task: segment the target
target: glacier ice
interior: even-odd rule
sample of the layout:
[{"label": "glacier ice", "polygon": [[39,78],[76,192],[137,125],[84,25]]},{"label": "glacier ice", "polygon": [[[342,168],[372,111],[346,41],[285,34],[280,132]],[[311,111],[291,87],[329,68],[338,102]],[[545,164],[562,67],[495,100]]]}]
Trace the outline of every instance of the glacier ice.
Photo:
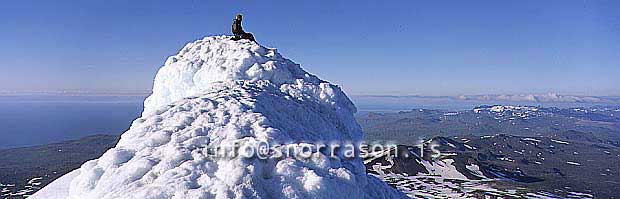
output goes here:
[{"label": "glacier ice", "polygon": [[330,157],[318,151],[310,160],[291,157],[271,158],[265,160],[248,158],[213,158],[205,154],[206,147],[228,144],[235,142],[306,143],[351,141],[358,142],[362,140],[362,131],[353,116],[357,109],[340,88],[304,71],[299,65],[283,57],[274,49],[267,48],[246,40],[233,41],[227,36],[212,36],[187,44],[178,54],[168,58],[155,77],[152,95],[145,100],[142,116],[134,121],[129,130],[123,133],[118,144],[99,158],[85,163],[78,169],[54,182],[32,196],[36,198],[138,198],[145,199],[168,198],[400,198],[405,196],[378,179],[366,174],[361,158]]}]

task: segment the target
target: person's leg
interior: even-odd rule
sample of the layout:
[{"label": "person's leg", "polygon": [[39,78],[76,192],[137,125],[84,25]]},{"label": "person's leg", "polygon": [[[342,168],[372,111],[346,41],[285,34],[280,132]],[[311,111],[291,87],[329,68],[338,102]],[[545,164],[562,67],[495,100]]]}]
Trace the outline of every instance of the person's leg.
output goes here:
[{"label": "person's leg", "polygon": [[253,35],[254,34],[249,33],[247,33],[247,36],[250,41],[254,41],[255,43],[255,39]]},{"label": "person's leg", "polygon": [[243,33],[242,39],[247,39],[251,41],[255,41],[255,39],[253,35],[254,34],[249,33],[245,33],[244,35]]}]

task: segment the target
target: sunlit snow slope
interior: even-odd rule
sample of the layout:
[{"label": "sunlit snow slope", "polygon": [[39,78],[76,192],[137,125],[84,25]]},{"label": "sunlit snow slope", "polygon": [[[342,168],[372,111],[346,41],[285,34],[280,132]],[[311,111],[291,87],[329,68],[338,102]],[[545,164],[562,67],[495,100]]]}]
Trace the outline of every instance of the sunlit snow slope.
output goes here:
[{"label": "sunlit snow slope", "polygon": [[157,198],[399,198],[405,196],[374,177],[367,175],[361,159],[331,158],[319,153],[311,159],[300,159],[288,157],[263,160],[247,158],[213,158],[205,151],[207,145],[216,146],[235,142],[250,143],[265,141],[272,143],[301,143],[358,141],[362,140],[362,130],[352,117],[356,108],[340,88],[305,72],[300,66],[283,57],[276,51],[246,40],[234,41],[225,36],[205,38],[188,44],[176,55],[169,57],[155,78],[153,94],[145,100],[143,116],[135,120],[129,130],[123,134],[117,146],[111,149],[98,159],[87,162],[79,169],[67,175],[35,194],[32,198],[138,198],[142,199]]}]

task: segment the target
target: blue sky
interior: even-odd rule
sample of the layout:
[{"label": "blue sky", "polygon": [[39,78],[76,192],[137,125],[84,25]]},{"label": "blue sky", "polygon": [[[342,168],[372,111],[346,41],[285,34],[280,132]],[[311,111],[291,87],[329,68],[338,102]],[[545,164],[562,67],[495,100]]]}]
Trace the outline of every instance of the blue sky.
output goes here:
[{"label": "blue sky", "polygon": [[269,47],[277,47],[282,54],[300,64],[308,71],[340,85],[350,94],[435,95],[544,93],[549,92],[582,95],[620,95],[620,1],[329,1],[128,1],[122,0],[102,1],[29,1],[5,1],[0,8],[0,91],[113,90],[149,90],[155,73],[169,55],[175,54],[185,43],[210,35],[229,34],[231,20],[238,11],[244,14],[244,29],[254,33],[260,43]]}]

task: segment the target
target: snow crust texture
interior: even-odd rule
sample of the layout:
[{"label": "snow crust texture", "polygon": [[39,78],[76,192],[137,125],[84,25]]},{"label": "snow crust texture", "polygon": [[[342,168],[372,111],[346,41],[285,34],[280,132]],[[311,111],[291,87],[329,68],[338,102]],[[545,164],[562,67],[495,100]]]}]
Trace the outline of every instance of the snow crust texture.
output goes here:
[{"label": "snow crust texture", "polygon": [[[406,196],[393,189],[377,178],[367,175],[362,160],[358,158],[330,157],[318,151],[309,160],[292,157],[271,158],[264,160],[253,158],[212,158],[206,151],[208,146],[227,145],[235,142],[248,143],[264,142],[297,144],[327,142],[362,141],[362,130],[354,119],[355,107],[341,89],[306,72],[297,64],[283,57],[276,51],[246,40],[232,41],[228,36],[215,36],[202,39],[188,44],[176,55],[169,57],[156,76],[152,95],[145,100],[143,116],[135,120],[129,130],[123,134],[118,144],[99,158],[86,163],[74,173],[60,181],[52,183],[53,187],[65,187],[63,191],[43,189],[32,198],[65,198],[69,199],[88,198],[133,198],[148,199],[171,198],[401,198]],[[61,196],[49,192],[68,193]]]}]

